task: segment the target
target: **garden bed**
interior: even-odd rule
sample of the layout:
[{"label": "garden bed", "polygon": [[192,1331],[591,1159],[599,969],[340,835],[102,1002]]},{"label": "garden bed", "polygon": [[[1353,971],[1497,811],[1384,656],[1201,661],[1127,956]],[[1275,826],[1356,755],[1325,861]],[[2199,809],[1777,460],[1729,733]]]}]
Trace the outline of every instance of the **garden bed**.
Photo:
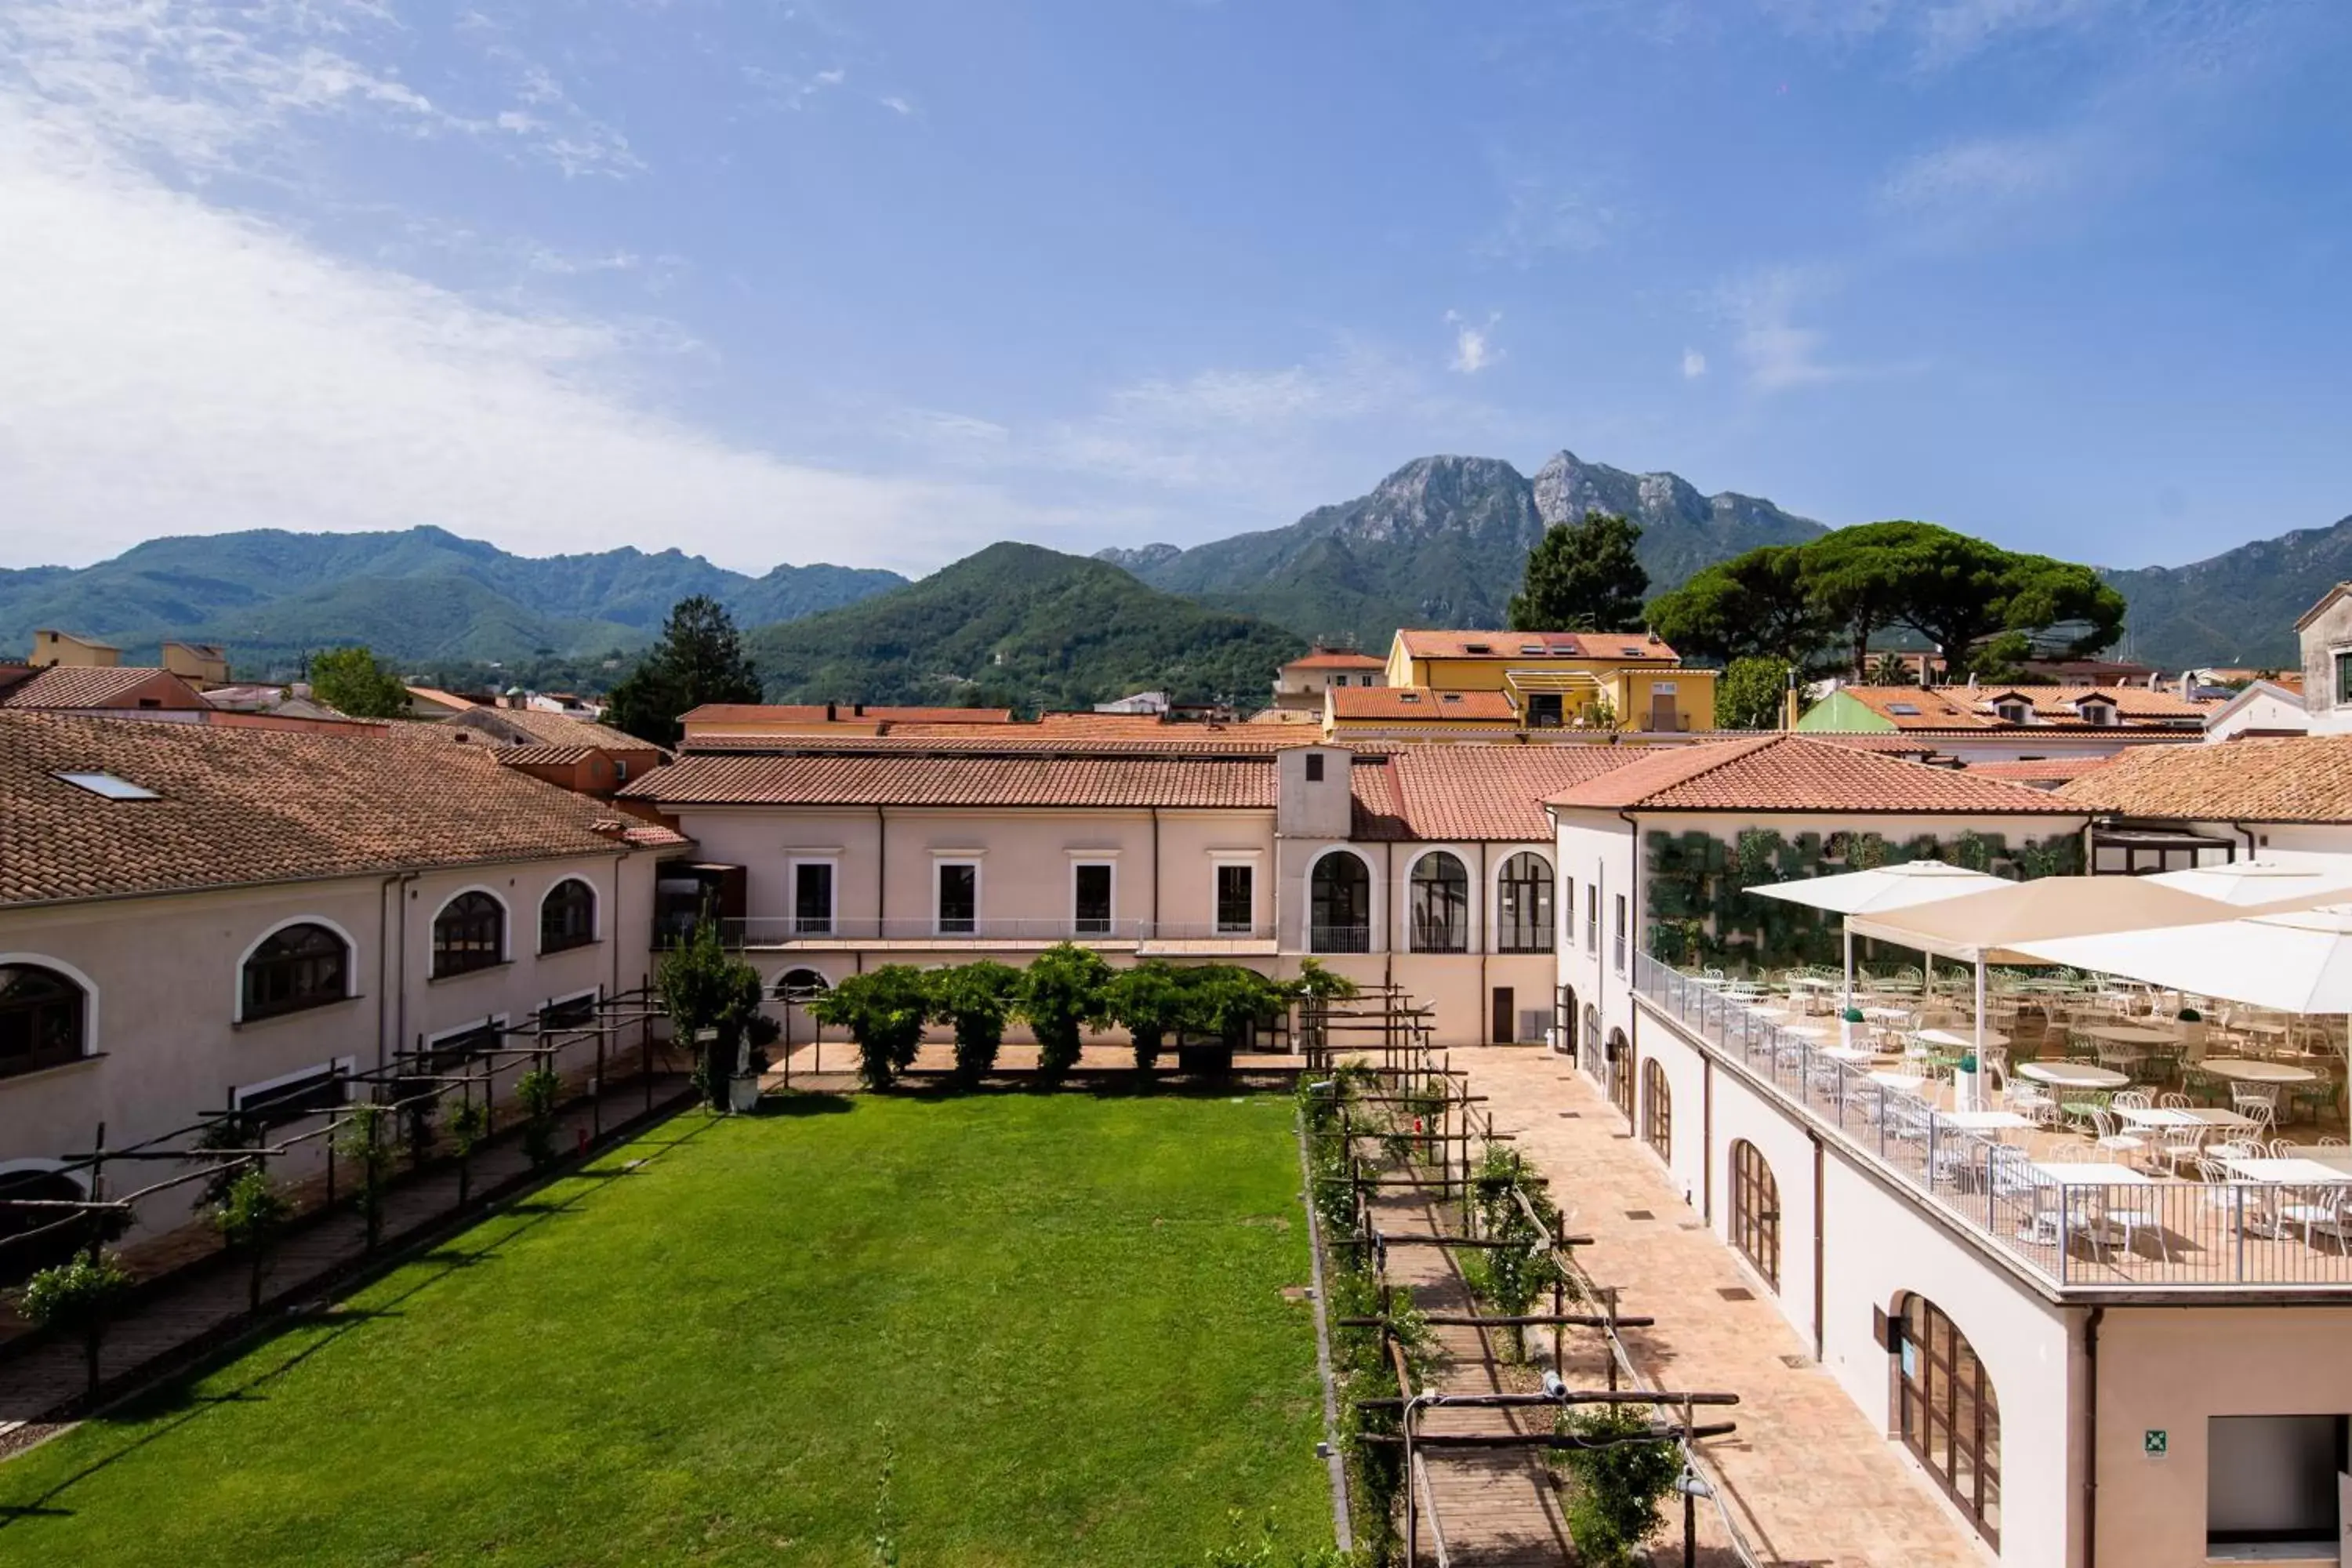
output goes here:
[{"label": "garden bed", "polygon": [[1276,1521],[1297,1546],[1330,1538],[1310,1306],[1283,1298],[1309,1274],[1288,1100],[1165,1093],[1143,1099],[1035,1096],[799,1098],[753,1118],[675,1120],[180,1391],[84,1426],[0,1467],[0,1559],[185,1565],[365,1562],[873,1563],[878,1534],[906,1563],[1192,1563],[1233,1536],[1231,1510]]}]

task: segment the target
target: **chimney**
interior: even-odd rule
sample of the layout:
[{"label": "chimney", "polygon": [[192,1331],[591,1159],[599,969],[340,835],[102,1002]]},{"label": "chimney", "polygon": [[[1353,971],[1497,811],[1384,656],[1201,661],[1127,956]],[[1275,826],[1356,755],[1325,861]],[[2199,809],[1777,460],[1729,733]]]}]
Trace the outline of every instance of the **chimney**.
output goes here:
[{"label": "chimney", "polygon": [[837,717],[837,704],[829,700],[825,705],[825,721],[829,723],[834,722]]},{"label": "chimney", "polygon": [[853,716],[862,720],[866,715],[866,705],[861,701],[853,705]]}]

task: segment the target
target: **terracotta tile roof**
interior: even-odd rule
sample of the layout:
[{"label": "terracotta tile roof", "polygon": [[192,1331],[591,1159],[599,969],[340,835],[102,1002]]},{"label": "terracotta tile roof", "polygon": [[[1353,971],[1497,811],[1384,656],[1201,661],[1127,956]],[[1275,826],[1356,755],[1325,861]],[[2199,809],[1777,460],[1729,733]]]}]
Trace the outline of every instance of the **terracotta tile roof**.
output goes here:
[{"label": "terracotta tile roof", "polygon": [[1265,758],[1219,759],[1155,757],[958,756],[835,753],[828,754],[740,756],[689,754],[623,787],[623,796],[657,802],[666,809],[702,805],[940,805],[1002,807],[1233,807],[1271,809],[1275,804],[1275,772]]},{"label": "terracotta tile roof", "polygon": [[1428,745],[1399,750],[1380,763],[1357,762],[1350,768],[1356,838],[1376,840],[1549,840],[1554,833],[1542,802],[1556,794],[1649,757],[1648,747],[1601,744],[1521,746]]},{"label": "terracotta tile roof", "polygon": [[688,738],[679,748],[683,754],[747,753],[792,754],[908,753],[917,754],[1118,756],[1254,755],[1311,740],[1283,726],[1186,724],[1161,725],[1146,734],[1077,732],[1051,734],[1027,724],[978,730],[969,727],[894,727],[887,733],[835,732],[705,735]]},{"label": "terracotta tile roof", "polygon": [[1577,658],[1616,660],[1631,658],[1675,662],[1678,657],[1667,644],[1643,631],[1595,633],[1559,632],[1458,631],[1401,629],[1396,634],[1411,658]]},{"label": "terracotta tile roof", "polygon": [[1285,725],[1319,725],[1322,720],[1319,711],[1301,709],[1286,709],[1267,708],[1252,714],[1244,722],[1253,725],[1273,726]]},{"label": "terracotta tile roof", "polygon": [[95,667],[57,665],[43,668],[29,679],[12,686],[0,700],[0,707],[59,710],[93,710],[134,706],[138,696],[159,697],[165,707],[194,710],[207,706],[194,689],[160,667]]},{"label": "terracotta tile roof", "polygon": [[2244,740],[2224,743],[2132,751],[2056,792],[2080,809],[2126,816],[2180,819],[2333,823],[2352,822],[2352,734]]},{"label": "terracotta tile roof", "polygon": [[[30,904],[612,851],[613,841],[590,826],[611,810],[491,761],[491,748],[461,748],[382,732],[361,738],[236,727],[134,721],[0,710],[0,905]],[[57,777],[63,772],[104,772],[156,793],[155,800],[112,801]]]},{"label": "terracotta tile roof", "polygon": [[602,724],[547,711],[499,707],[473,709],[454,718],[455,722],[463,727],[497,732],[502,729],[530,740],[519,742],[629,752],[659,751],[654,743]]},{"label": "terracotta tile roof", "polygon": [[837,723],[915,722],[953,724],[1000,724],[1013,721],[1010,709],[866,705],[844,702],[834,704],[703,704],[681,716],[681,722],[701,725],[737,723]]},{"label": "terracotta tile roof", "polygon": [[2071,781],[2108,764],[2114,759],[2110,756],[2056,758],[2029,761],[1968,763],[1965,771],[1974,775],[2019,783],[2035,783],[2051,785]]},{"label": "terracotta tile roof", "polygon": [[487,704],[478,703],[468,698],[439,689],[412,685],[405,688],[412,700],[421,700],[430,704],[447,707],[459,711]]},{"label": "terracotta tile roof", "polygon": [[634,818],[601,818],[591,824],[593,830],[602,835],[617,837],[635,847],[656,848],[675,847],[694,844],[694,840],[685,835],[668,827]]},{"label": "terracotta tile roof", "polygon": [[2092,698],[2109,700],[2126,727],[2134,721],[2146,722],[2200,721],[2215,705],[2137,687],[1937,687],[1849,685],[1839,689],[1900,730],[2017,729],[1999,717],[1994,701],[2000,698],[2022,699],[2031,704],[2037,722],[2033,727],[2104,728],[2082,718],[2076,704]]},{"label": "terracotta tile roof", "polygon": [[1741,742],[1649,750],[1640,760],[1549,797],[1554,805],[1606,809],[2018,814],[2081,811],[2043,791],[1795,735],[1773,734]]},{"label": "terracotta tile roof", "polygon": [[1464,721],[1515,722],[1517,716],[1507,694],[1500,691],[1436,691],[1425,686],[1334,689],[1329,694],[1332,715],[1342,721],[1395,721],[1412,722],[1436,722]]},{"label": "terracotta tile roof", "polygon": [[487,749],[491,756],[502,765],[516,767],[529,765],[573,765],[602,753],[598,748],[539,744],[503,746]]},{"label": "terracotta tile roof", "polygon": [[1319,650],[1287,662],[1279,667],[1284,669],[1311,670],[1319,669],[1360,670],[1383,668],[1386,660],[1364,653]]}]

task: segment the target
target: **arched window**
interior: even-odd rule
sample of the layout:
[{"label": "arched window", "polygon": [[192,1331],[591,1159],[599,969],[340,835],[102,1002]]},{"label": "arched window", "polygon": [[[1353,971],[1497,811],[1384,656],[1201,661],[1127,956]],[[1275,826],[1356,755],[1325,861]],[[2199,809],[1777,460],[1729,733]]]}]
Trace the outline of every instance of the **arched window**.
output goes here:
[{"label": "arched window", "polygon": [[241,981],[241,1018],[247,1021],[295,1012],[343,1000],[349,995],[349,950],[341,935],[323,924],[306,922],[282,927],[257,944],[245,961]]},{"label": "arched window", "polygon": [[1366,952],[1370,951],[1370,877],[1363,859],[1349,851],[1334,851],[1317,860],[1310,874],[1309,949],[1318,953]]},{"label": "arched window", "polygon": [[776,999],[795,1004],[805,1004],[830,991],[830,984],[822,973],[812,968],[801,967],[786,971],[778,980],[772,990]]},{"label": "arched window", "polygon": [[1412,951],[1426,952],[1466,952],[1468,937],[1468,877],[1461,860],[1449,852],[1438,851],[1423,856],[1415,864],[1410,877],[1409,903]]},{"label": "arched window", "polygon": [[1608,1091],[1611,1100],[1626,1119],[1630,1128],[1634,1116],[1633,1084],[1634,1052],[1622,1030],[1612,1029],[1609,1035],[1606,1050]]},{"label": "arched window", "polygon": [[1507,953],[1551,952],[1555,946],[1553,870],[1545,857],[1529,850],[1510,856],[1503,864],[1498,879],[1496,921],[1498,952]]},{"label": "arched window", "polygon": [[87,999],[80,986],[61,973],[35,964],[0,964],[0,1077],[28,1072],[77,1060],[85,1054]]},{"label": "arched window", "polygon": [[540,920],[540,952],[551,953],[593,943],[595,937],[595,893],[591,885],[579,878],[566,878],[551,887],[541,902]]},{"label": "arched window", "polygon": [[1642,1070],[1642,1136],[1645,1143],[1663,1160],[1670,1163],[1672,1158],[1672,1098],[1670,1086],[1661,1064],[1654,1058],[1643,1063]]},{"label": "arched window", "polygon": [[465,973],[505,963],[504,909],[498,900],[488,892],[474,890],[459,894],[444,906],[436,918],[433,928],[432,973],[435,978]]},{"label": "arched window", "polygon": [[[42,1268],[68,1260],[88,1241],[83,1226],[58,1223],[69,1217],[68,1211],[0,1206],[0,1241],[7,1241],[49,1226],[57,1227],[38,1239],[0,1247],[0,1284],[19,1284]],[[79,1178],[47,1165],[30,1163],[0,1173],[0,1199],[69,1203],[83,1201],[89,1195]]]},{"label": "arched window", "polygon": [[1731,1238],[1735,1247],[1777,1294],[1780,1286],[1780,1205],[1776,1179],[1760,1152],[1747,1140],[1738,1140],[1731,1146]]},{"label": "arched window", "polygon": [[2000,1416],[1993,1385],[1969,1342],[1939,1309],[1921,1296],[1903,1297],[1891,1348],[1897,1360],[1898,1426],[1905,1443],[1991,1543],[1998,1547],[2000,1525]]}]

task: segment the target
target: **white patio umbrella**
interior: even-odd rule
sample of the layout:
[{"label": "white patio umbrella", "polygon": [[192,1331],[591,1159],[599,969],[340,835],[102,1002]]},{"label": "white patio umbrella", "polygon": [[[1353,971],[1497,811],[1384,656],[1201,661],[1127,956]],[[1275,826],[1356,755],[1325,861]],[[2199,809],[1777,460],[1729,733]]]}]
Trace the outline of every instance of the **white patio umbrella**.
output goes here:
[{"label": "white patio umbrella", "polygon": [[2258,859],[2157,874],[2141,879],[2147,884],[2170,887],[2241,908],[2277,905],[2301,900],[2306,908],[2315,896],[2339,893],[2352,900],[2352,861],[2342,865],[2294,865]]},{"label": "white patio umbrella", "polygon": [[2018,942],[2017,950],[2048,962],[2117,974],[2163,986],[2302,1015],[2352,1014],[2352,902],[2294,911],[2258,914],[2225,921]]},{"label": "white patio umbrella", "polygon": [[[1748,889],[1750,894],[1781,900],[1847,916],[1895,910],[2005,886],[2004,879],[1931,859],[1811,879],[1803,879]],[[1849,924],[1843,939],[1844,979],[1841,1010],[1852,1008],[1854,970],[1852,930]]]}]

